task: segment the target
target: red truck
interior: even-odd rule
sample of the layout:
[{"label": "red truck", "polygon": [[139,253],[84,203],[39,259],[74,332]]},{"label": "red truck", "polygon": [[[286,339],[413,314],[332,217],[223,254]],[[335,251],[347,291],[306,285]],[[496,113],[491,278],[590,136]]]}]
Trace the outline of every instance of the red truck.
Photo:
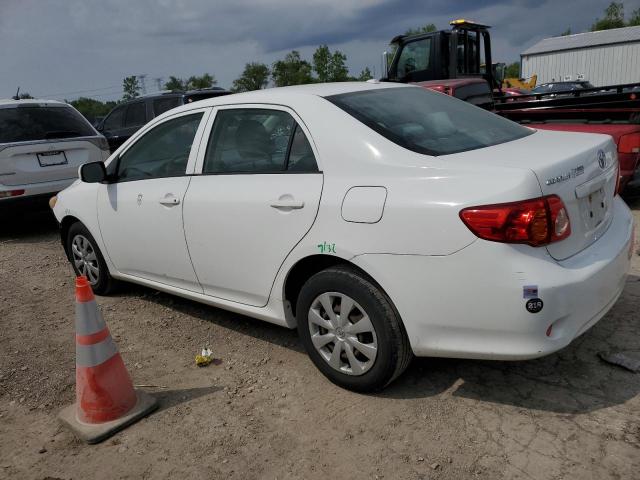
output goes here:
[{"label": "red truck", "polygon": [[383,81],[410,83],[451,95],[533,128],[553,130],[609,134],[618,146],[620,169],[620,192],[635,175],[640,179],[640,172],[636,173],[640,159],[640,84],[618,85],[549,94],[528,94],[521,97],[505,94],[493,69],[484,67],[492,64],[489,26],[463,20],[454,20],[450,29],[409,36],[397,36],[390,42],[395,48],[395,53]]}]

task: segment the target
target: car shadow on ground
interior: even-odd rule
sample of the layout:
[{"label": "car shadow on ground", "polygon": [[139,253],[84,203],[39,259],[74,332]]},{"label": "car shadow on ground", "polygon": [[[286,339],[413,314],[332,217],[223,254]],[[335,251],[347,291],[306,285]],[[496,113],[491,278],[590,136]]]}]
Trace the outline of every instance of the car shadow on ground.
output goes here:
[{"label": "car shadow on ground", "polygon": [[12,208],[3,206],[3,208],[0,212],[0,242],[22,241],[26,240],[35,241],[42,240],[43,236],[57,232],[57,223],[53,214],[49,208],[44,206],[34,207],[16,207]]}]

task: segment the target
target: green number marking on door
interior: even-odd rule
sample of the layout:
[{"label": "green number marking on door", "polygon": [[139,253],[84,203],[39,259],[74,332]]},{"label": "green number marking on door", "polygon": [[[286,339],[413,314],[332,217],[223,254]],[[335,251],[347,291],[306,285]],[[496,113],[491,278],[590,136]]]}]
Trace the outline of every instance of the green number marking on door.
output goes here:
[{"label": "green number marking on door", "polygon": [[336,253],[335,247],[335,243],[331,244],[330,244],[326,242],[321,243],[323,244],[319,244],[316,246],[320,249],[320,253]]}]

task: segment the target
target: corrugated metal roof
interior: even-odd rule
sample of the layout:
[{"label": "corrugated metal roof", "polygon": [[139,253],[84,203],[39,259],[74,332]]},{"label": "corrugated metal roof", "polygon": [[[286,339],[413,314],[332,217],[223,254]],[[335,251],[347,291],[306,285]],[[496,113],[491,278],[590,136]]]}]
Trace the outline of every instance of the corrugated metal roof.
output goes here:
[{"label": "corrugated metal roof", "polygon": [[540,41],[520,54],[523,56],[563,50],[578,49],[610,44],[633,42],[640,42],[640,26],[629,27],[576,34],[571,35],[547,38]]}]

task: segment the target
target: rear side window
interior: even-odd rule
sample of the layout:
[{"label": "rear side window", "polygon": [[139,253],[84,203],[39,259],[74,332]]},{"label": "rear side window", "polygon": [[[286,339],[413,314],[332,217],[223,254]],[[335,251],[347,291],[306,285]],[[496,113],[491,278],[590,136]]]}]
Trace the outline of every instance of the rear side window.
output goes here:
[{"label": "rear side window", "polygon": [[154,115],[157,116],[167,111],[180,105],[180,97],[175,96],[173,97],[169,97],[156,99],[153,101],[153,105]]},{"label": "rear side window", "polygon": [[217,112],[205,159],[204,173],[259,173],[282,172],[288,170],[303,172],[317,171],[316,161],[307,139],[291,115],[284,111],[265,109],[230,109]]},{"label": "rear side window", "polygon": [[185,175],[192,144],[203,113],[182,116],[162,123],[146,133],[124,153],[119,160],[117,173],[118,181],[129,181]]},{"label": "rear side window", "polygon": [[331,102],[381,135],[400,146],[415,152],[435,156],[457,153],[486,147],[515,140],[533,133],[533,131],[485,110],[448,96],[417,87],[388,88],[349,93],[325,97]]},{"label": "rear side window", "polygon": [[134,103],[128,106],[125,118],[125,127],[130,127],[141,126],[146,123],[146,106],[144,102],[140,102]]},{"label": "rear side window", "polygon": [[0,108],[0,143],[57,139],[90,136],[96,136],[95,132],[87,120],[78,112],[74,109],[66,105],[44,107],[36,105],[24,105],[13,108]]}]

